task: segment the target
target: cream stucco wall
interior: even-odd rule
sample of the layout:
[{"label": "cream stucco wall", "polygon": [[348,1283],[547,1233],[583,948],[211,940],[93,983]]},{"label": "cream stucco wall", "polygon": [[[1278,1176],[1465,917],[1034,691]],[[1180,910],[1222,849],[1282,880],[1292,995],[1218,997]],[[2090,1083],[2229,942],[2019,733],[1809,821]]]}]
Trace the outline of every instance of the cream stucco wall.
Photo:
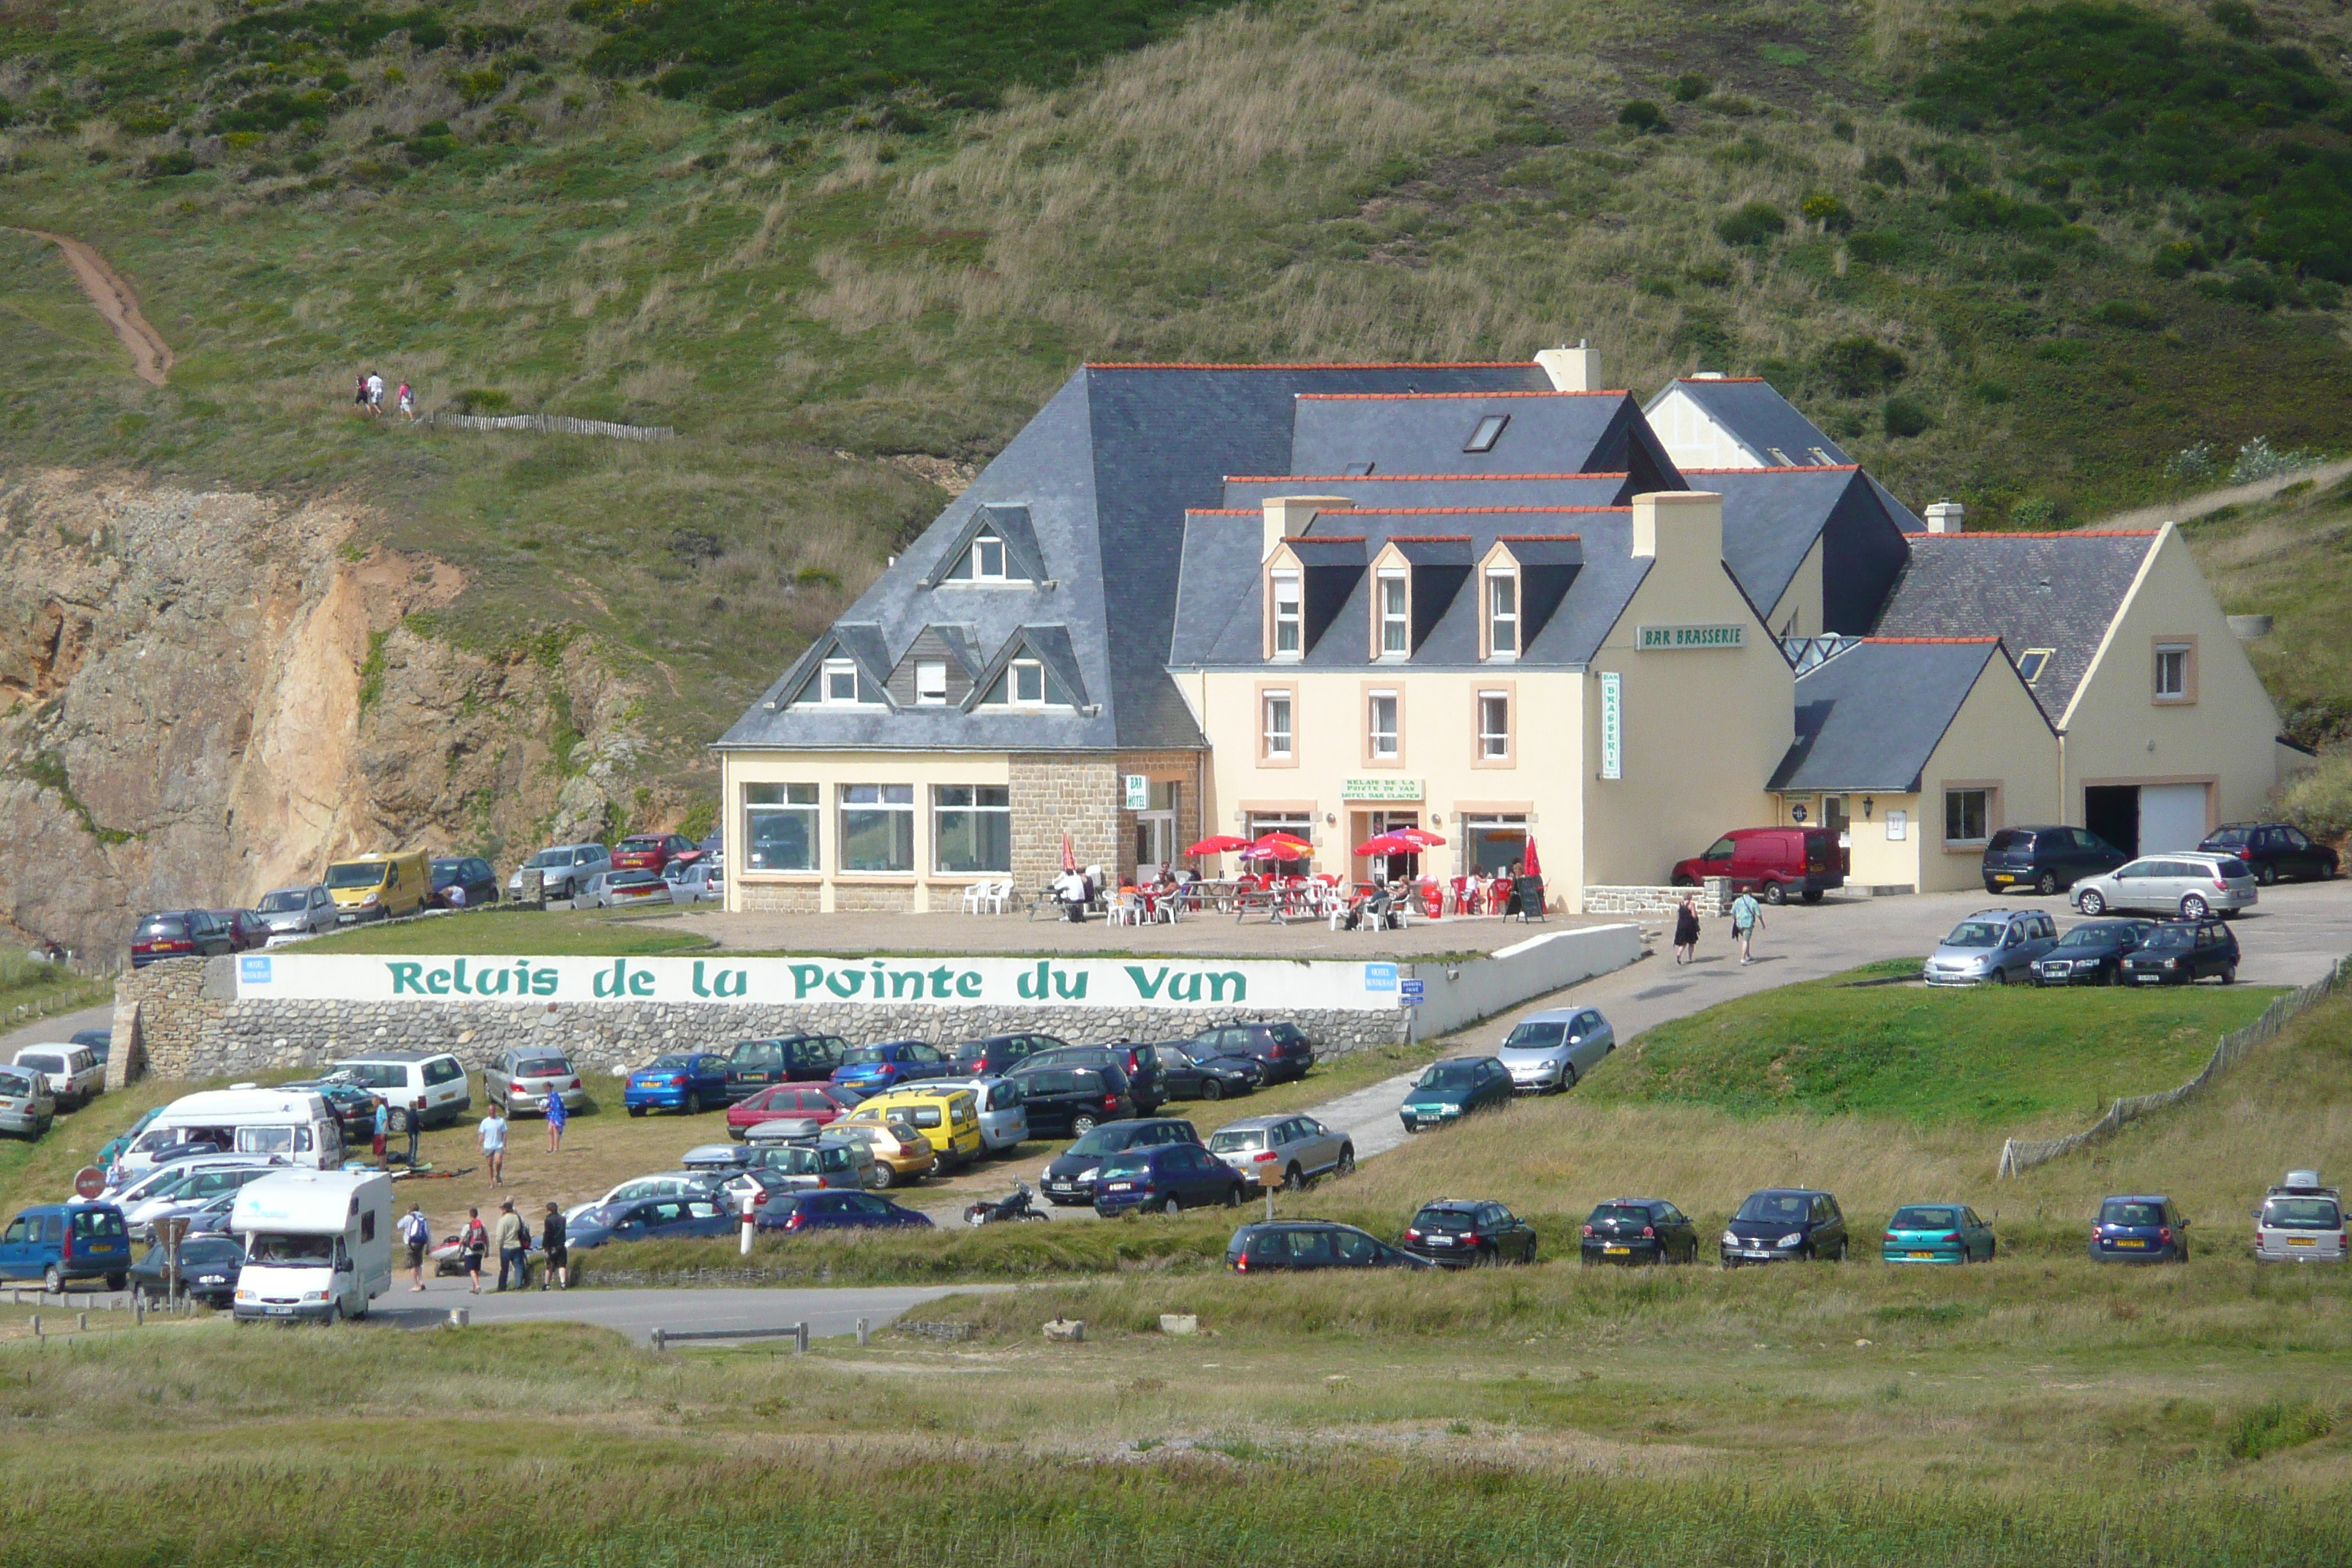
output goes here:
[{"label": "cream stucco wall", "polygon": [[[906,897],[914,910],[953,906],[963,886],[980,877],[934,872],[930,787],[936,784],[1010,786],[1011,758],[1002,752],[812,752],[724,753],[721,758],[728,910],[740,911],[751,887],[815,889],[820,909],[828,912],[865,897]],[[915,871],[906,873],[838,872],[839,787],[855,784],[908,784],[915,788]],[[755,783],[819,784],[819,872],[772,873],[745,871],[743,785]]]},{"label": "cream stucco wall", "polygon": [[1926,816],[1916,847],[1920,892],[1981,888],[1982,844],[1948,845],[1945,839],[1945,793],[1948,789],[1990,787],[1988,835],[2008,826],[2059,821],[2058,742],[2027,690],[2005,658],[1990,662],[1922,771],[1922,809]]},{"label": "cream stucco wall", "polygon": [[[2086,786],[2119,784],[2208,784],[2208,825],[2256,816],[2279,776],[2274,740],[2281,727],[2276,710],[2174,524],[2164,524],[2121,611],[2063,717],[2063,822],[2083,824]],[[2155,645],[2172,638],[2194,639],[2194,701],[2165,704],[2154,700]]]},{"label": "cream stucco wall", "polygon": [[1779,600],[1764,617],[1775,636],[1812,637],[1822,636],[1823,610],[1823,542],[1817,537]]}]

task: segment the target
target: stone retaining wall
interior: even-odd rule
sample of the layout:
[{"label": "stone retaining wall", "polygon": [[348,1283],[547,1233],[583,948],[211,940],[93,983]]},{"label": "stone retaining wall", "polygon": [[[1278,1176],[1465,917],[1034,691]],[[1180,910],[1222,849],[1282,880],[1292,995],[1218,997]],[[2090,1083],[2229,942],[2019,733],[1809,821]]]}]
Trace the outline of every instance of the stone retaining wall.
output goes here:
[{"label": "stone retaining wall", "polygon": [[1584,913],[1673,914],[1685,896],[1694,896],[1695,908],[1702,917],[1727,915],[1732,898],[1728,878],[1707,878],[1698,889],[1643,886],[1599,886],[1584,888]]}]

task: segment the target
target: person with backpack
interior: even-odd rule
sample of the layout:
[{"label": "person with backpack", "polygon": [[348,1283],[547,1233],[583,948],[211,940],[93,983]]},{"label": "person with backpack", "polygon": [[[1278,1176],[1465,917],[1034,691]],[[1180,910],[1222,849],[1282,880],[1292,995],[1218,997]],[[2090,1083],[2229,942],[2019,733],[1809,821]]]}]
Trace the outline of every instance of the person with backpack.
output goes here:
[{"label": "person with backpack", "polygon": [[423,1292],[426,1288],[424,1281],[424,1263],[429,1248],[431,1237],[430,1226],[419,1204],[412,1204],[411,1208],[399,1223],[399,1234],[406,1247],[406,1263],[412,1273],[412,1292]]},{"label": "person with backpack", "polygon": [[545,1291],[551,1280],[556,1281],[559,1289],[569,1290],[569,1268],[566,1224],[557,1204],[551,1201],[547,1204],[541,1241],[543,1270],[539,1290]]},{"label": "person with backpack", "polygon": [[496,1291],[507,1290],[510,1271],[518,1290],[529,1286],[529,1252],[531,1237],[528,1226],[515,1211],[512,1198],[502,1200],[494,1235],[500,1259]]},{"label": "person with backpack", "polygon": [[409,384],[404,381],[399,384],[396,395],[398,412],[413,423],[415,418],[413,390]]},{"label": "person with backpack", "polygon": [[1752,893],[1742,893],[1733,903],[1730,912],[1735,933],[1741,954],[1739,963],[1747,965],[1753,963],[1752,942],[1755,932],[1762,927],[1760,905]]},{"label": "person with backpack", "polygon": [[482,1270],[488,1244],[488,1235],[480,1218],[478,1207],[469,1206],[467,1221],[460,1235],[460,1255],[463,1265],[470,1279],[470,1293],[479,1294]]}]

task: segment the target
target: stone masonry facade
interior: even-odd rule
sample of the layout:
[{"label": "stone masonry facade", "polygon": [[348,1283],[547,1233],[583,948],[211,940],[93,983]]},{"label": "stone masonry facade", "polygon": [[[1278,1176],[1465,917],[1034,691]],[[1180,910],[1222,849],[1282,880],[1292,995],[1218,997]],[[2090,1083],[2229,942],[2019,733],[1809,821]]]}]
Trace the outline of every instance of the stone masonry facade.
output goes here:
[{"label": "stone masonry facade", "polygon": [[1066,831],[1074,858],[1078,867],[1099,864],[1108,868],[1118,864],[1120,851],[1119,771],[1115,756],[1100,753],[1015,752],[1010,759],[1009,796],[1011,811],[1012,873],[1017,888],[1024,894],[1044,889],[1060,871],[1062,838]]},{"label": "stone masonry facade", "polygon": [[1582,889],[1585,913],[1673,914],[1685,896],[1692,896],[1696,912],[1703,917],[1727,915],[1732,900],[1728,878],[1707,878],[1699,888],[1649,886],[1592,886]]},{"label": "stone masonry facade", "polygon": [[[1232,1007],[1120,1009],[1039,1006],[898,1007],[841,1004],[764,1006],[608,1002],[552,1005],[477,1002],[358,1002],[229,999],[233,959],[169,961],[124,976],[118,987],[118,1044],[134,1016],[154,1076],[184,1082],[313,1068],[328,1061],[379,1050],[448,1050],[476,1071],[510,1047],[562,1049],[583,1073],[597,1079],[669,1050],[724,1048],[735,1040],[802,1031],[837,1034],[854,1042],[914,1037],[944,1043],[1015,1031],[1046,1032],[1073,1044],[1174,1038],[1221,1024],[1266,1016]],[[1301,1010],[1281,1015],[1297,1022],[1327,1058],[1402,1040],[1407,1016],[1401,1011]]]},{"label": "stone masonry facade", "polygon": [[1132,883],[1137,878],[1139,847],[1136,814],[1124,809],[1123,775],[1140,773],[1157,785],[1171,782],[1178,786],[1175,829],[1170,850],[1174,859],[1181,861],[1183,849],[1204,837],[1202,820],[1202,761],[1204,753],[1192,751],[1132,752],[1119,754],[1114,784],[1121,804],[1118,818],[1118,874],[1121,883]]}]

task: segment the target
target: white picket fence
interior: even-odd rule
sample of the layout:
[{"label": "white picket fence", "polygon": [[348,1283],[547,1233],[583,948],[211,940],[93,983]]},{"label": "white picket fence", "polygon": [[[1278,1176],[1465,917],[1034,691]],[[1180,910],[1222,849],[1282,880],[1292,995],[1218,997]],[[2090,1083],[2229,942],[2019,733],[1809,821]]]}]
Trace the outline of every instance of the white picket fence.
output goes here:
[{"label": "white picket fence", "polygon": [[2274,1000],[2255,1021],[2221,1037],[2203,1068],[2192,1079],[2167,1091],[2117,1099],[2096,1122],[2084,1131],[2054,1140],[2007,1139],[2000,1155],[1997,1175],[2005,1178],[2073,1153],[2112,1135],[2128,1123],[2185,1101],[2203,1090],[2249,1056],[2255,1047],[2275,1036],[2287,1023],[2325,998],[2343,983],[2352,960],[2337,960],[2325,978]]}]

